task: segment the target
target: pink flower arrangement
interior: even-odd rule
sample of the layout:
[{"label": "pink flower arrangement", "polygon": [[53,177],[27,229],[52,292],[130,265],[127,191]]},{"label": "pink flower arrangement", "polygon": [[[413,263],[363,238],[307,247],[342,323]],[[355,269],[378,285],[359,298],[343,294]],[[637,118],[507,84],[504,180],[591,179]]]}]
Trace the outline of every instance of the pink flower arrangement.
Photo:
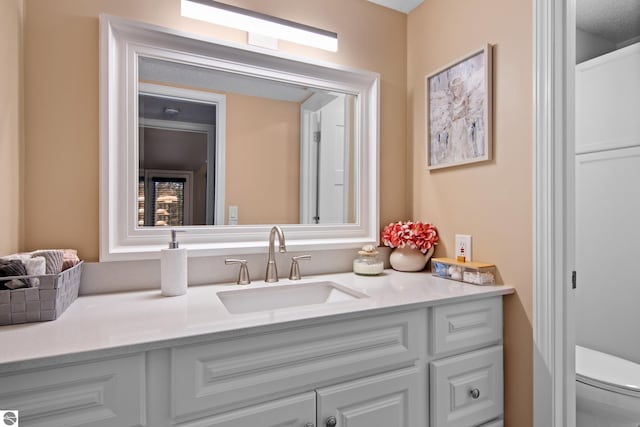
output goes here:
[{"label": "pink flower arrangement", "polygon": [[425,253],[438,243],[438,237],[436,228],[432,224],[420,222],[409,221],[405,222],[400,221],[396,223],[391,223],[384,228],[382,235],[383,244],[392,248],[398,248],[409,247],[414,249],[418,249],[423,253]]}]

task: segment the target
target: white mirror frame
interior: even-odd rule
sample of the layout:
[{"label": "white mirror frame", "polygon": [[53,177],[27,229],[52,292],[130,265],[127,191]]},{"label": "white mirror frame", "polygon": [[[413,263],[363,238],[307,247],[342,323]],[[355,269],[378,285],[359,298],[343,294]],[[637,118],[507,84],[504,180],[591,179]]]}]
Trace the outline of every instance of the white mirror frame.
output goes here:
[{"label": "white mirror frame", "polygon": [[[100,15],[100,261],[159,259],[159,249],[168,247],[169,228],[139,227],[137,223],[138,113],[138,56],[162,59],[356,95],[358,99],[356,109],[355,150],[358,172],[356,178],[356,223],[327,225],[309,224],[281,224],[286,234],[287,247],[291,251],[323,250],[359,247],[364,244],[379,242],[379,74],[249,46],[240,45],[107,15]],[[188,248],[190,256],[207,256],[265,252],[270,225],[198,226],[180,227],[187,232],[180,235],[181,246]]]}]

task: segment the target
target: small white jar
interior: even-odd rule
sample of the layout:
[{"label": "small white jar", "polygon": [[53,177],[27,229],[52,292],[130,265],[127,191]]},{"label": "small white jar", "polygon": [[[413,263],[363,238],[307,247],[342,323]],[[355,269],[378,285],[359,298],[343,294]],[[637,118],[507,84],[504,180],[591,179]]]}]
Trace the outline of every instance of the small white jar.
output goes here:
[{"label": "small white jar", "polygon": [[365,245],[358,253],[360,256],[353,261],[353,270],[355,274],[366,276],[373,276],[381,274],[384,269],[384,262],[377,257],[378,252],[373,245]]}]

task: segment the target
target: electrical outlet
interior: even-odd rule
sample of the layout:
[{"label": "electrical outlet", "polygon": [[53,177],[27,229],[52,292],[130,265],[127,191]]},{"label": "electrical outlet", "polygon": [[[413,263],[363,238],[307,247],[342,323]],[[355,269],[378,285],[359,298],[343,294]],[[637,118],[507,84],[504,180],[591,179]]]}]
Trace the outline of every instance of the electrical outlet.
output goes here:
[{"label": "electrical outlet", "polygon": [[471,241],[471,235],[466,235],[456,234],[455,239],[455,254],[456,258],[460,257],[464,257],[465,261],[468,262],[472,260]]}]

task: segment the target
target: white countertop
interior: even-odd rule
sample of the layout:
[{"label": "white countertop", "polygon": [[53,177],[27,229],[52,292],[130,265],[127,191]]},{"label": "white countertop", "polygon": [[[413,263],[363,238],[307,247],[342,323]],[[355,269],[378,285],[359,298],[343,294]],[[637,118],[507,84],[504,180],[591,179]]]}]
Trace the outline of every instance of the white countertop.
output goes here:
[{"label": "white countertop", "polygon": [[[224,285],[209,285],[190,287],[186,295],[175,297],[162,297],[159,290],[81,296],[55,321],[6,326],[0,326],[0,371],[11,370],[10,364],[29,364],[36,361],[51,362],[54,357],[60,362],[71,356],[85,353],[140,350],[164,347],[198,337],[205,338],[210,335],[236,332],[247,328],[274,327],[283,323],[374,310],[394,310],[401,306],[427,306],[514,293],[511,286],[478,286],[434,277],[429,273],[407,273],[385,270],[382,276],[366,277],[348,273],[309,276],[300,281],[293,282],[287,279],[268,285],[261,281],[246,286]],[[366,294],[368,298],[335,303],[297,307],[244,314],[229,314],[215,293],[222,290],[235,290],[319,281],[329,280]]]}]

